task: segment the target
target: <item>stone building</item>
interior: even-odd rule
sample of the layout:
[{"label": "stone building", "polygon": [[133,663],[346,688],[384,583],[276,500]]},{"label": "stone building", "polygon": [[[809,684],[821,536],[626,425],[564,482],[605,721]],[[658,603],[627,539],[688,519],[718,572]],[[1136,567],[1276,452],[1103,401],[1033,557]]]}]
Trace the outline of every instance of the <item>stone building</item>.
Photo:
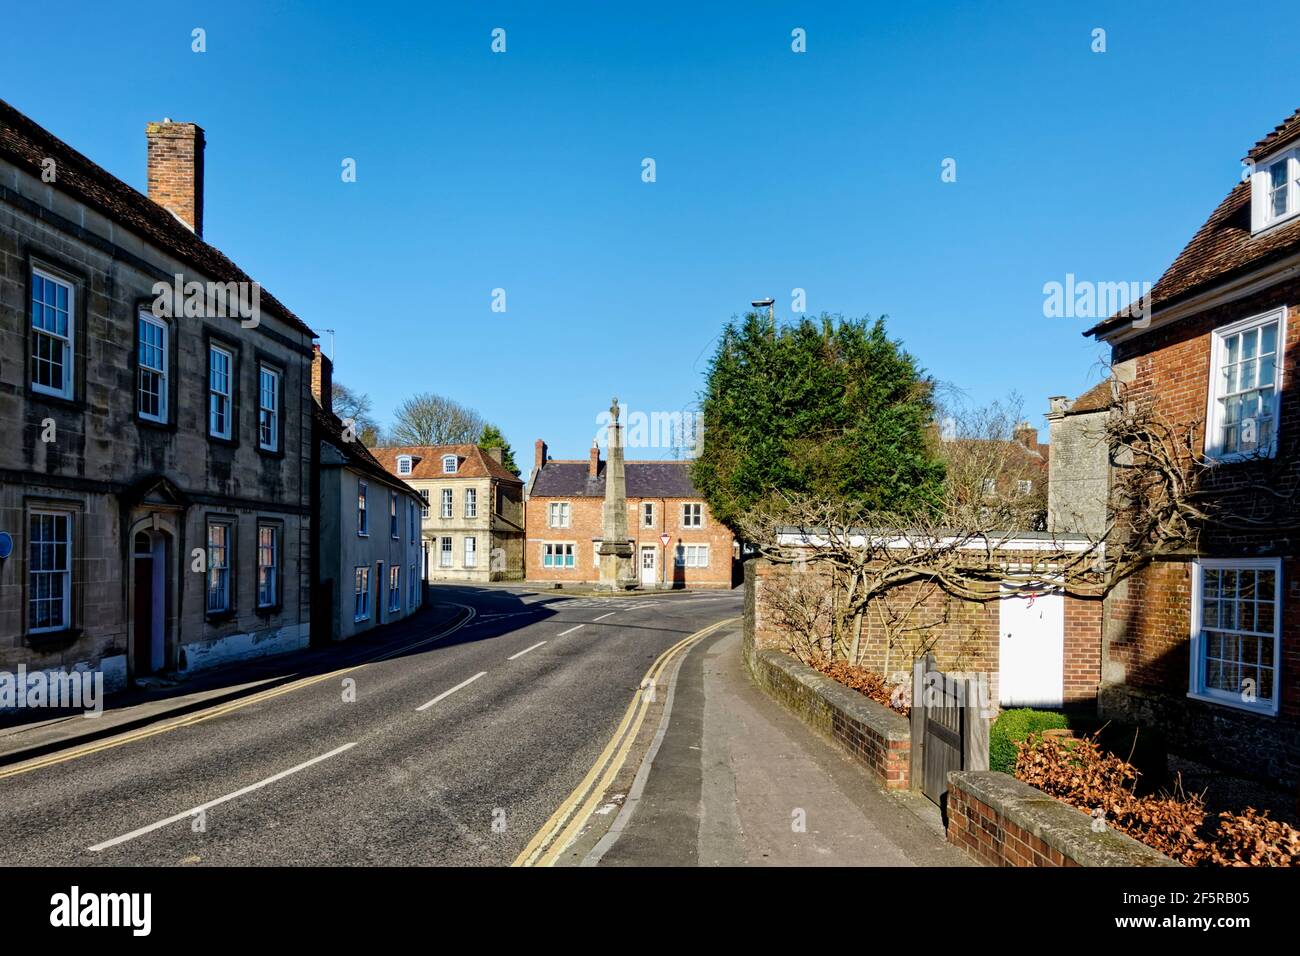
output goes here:
[{"label": "stone building", "polygon": [[[734,582],[736,547],[732,533],[714,518],[690,479],[687,461],[629,461],[625,463],[626,510],[628,543],[631,547],[635,585],[644,588],[731,588]],[[601,460],[599,447],[594,443],[587,460],[549,460],[546,443],[538,439],[526,496],[527,530],[524,571],[529,582],[590,585],[601,583],[601,546],[604,534],[607,463]]]},{"label": "stone building", "polygon": [[139,193],[8,105],[0,104],[0,528],[12,539],[12,552],[0,560],[0,668],[103,668],[107,688],[159,670],[183,674],[221,662],[302,647],[309,632],[310,448],[312,405],[308,378],[313,332],[203,237],[204,131],[194,124],[167,121],[147,125],[149,197]]},{"label": "stone building", "polygon": [[471,444],[423,446],[387,446],[374,448],[374,456],[390,474],[398,477],[415,490],[422,498],[422,572],[426,581],[509,581],[523,578],[524,505],[522,481],[501,462],[501,448],[484,448]]},{"label": "stone building", "polygon": [[420,521],[421,497],[416,490],[388,472],[358,438],[350,433],[332,410],[332,362],[314,346],[311,385],[315,400],[313,421],[315,492],[313,502],[315,572],[313,586],[312,636],[316,644],[345,639],[379,625],[397,621],[417,611],[423,604],[422,554]]},{"label": "stone building", "polygon": [[1151,290],[1144,314],[1111,316],[1087,332],[1112,348],[1111,366],[1125,402],[1172,423],[1195,424],[1192,452],[1211,465],[1197,488],[1225,520],[1202,529],[1195,550],[1158,560],[1122,583],[1107,597],[1101,699],[1103,714],[1161,729],[1177,752],[1248,775],[1293,786],[1300,780],[1300,563],[1295,542],[1300,521],[1300,327],[1300,115],[1299,110],[1250,148],[1244,160],[1251,175],[1236,183]]},{"label": "stone building", "polygon": [[1108,379],[1097,384],[1073,401],[1061,395],[1049,398],[1048,422],[1051,449],[1047,501],[1047,531],[1077,533],[1098,537],[1105,532],[1108,516],[1109,476],[1109,449],[1106,431],[1107,416],[1112,405],[1114,384]]}]

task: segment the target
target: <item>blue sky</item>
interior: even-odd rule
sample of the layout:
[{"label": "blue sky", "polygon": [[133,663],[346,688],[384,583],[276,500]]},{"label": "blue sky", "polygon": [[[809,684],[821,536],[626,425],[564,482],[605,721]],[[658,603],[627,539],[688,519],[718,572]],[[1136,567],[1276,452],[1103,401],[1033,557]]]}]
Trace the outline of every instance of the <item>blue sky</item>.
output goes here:
[{"label": "blue sky", "polygon": [[[774,295],[779,317],[790,317],[791,289],[805,288],[808,311],[888,317],[890,329],[932,374],[982,403],[1017,391],[1037,424],[1050,394],[1078,394],[1098,379],[1101,349],[1080,336],[1088,321],[1043,318],[1043,285],[1071,274],[1096,281],[1154,281],[1239,177],[1245,150],[1300,104],[1295,62],[1300,11],[1282,6],[1259,18],[1222,3],[925,4],[819,3],[70,3],[56,22],[40,4],[11,5],[0,38],[1,96],[130,184],[145,189],[145,122],[166,117],[200,123],[207,130],[205,235],[318,331],[335,328],[336,378],[370,394],[382,419],[411,392],[438,391],[474,407],[502,427],[524,465],[538,436],[556,457],[583,457],[612,394],[639,411],[693,408],[718,331],[754,297]],[[505,28],[507,53],[491,53],[491,30]],[[357,160],[357,183],[340,181],[343,158]],[[807,53],[791,52],[793,28],[806,29]],[[492,289],[505,288],[507,312],[490,311]],[[207,53],[191,52],[193,28],[206,30]],[[642,158],[655,159],[657,182],[642,183]],[[1106,29],[1106,53],[1090,51],[1095,27]],[[940,181],[945,158],[956,159],[956,182]]]}]

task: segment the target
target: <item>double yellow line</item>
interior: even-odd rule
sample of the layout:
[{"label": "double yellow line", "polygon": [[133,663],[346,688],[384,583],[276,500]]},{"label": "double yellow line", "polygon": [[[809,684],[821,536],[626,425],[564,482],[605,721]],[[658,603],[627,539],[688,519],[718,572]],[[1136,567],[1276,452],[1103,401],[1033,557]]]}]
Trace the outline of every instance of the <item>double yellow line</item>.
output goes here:
[{"label": "double yellow line", "polygon": [[728,618],[710,625],[685,638],[665,651],[650,667],[613,736],[592,767],[572,793],[567,797],[514,861],[512,865],[517,867],[552,866],[560,855],[579,833],[603,798],[626,761],[650,706],[654,699],[646,690],[657,685],[658,679],[675,657],[705,637],[738,619]]},{"label": "double yellow line", "polygon": [[344,668],[297,680],[220,705],[149,727],[18,764],[6,769],[0,769],[0,780],[87,756],[219,717],[236,710],[246,707],[350,673],[368,664],[377,662],[447,636],[458,630],[475,617],[473,609],[466,608],[469,612],[466,617],[442,632],[385,652]]}]

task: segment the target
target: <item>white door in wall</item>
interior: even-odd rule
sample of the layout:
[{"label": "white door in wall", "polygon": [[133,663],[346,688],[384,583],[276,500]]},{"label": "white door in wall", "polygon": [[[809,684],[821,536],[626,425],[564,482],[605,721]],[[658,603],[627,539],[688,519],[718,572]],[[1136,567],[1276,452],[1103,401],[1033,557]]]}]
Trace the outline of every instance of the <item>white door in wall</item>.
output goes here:
[{"label": "white door in wall", "polygon": [[658,583],[657,574],[656,549],[652,546],[643,546],[641,550],[640,565],[640,578],[642,585],[654,586]]},{"label": "white door in wall", "polygon": [[1010,591],[1003,591],[1008,595],[999,602],[1000,625],[999,700],[1002,707],[1060,707],[1063,702],[1064,626],[1064,598],[1060,591],[1028,596],[1012,596]]}]

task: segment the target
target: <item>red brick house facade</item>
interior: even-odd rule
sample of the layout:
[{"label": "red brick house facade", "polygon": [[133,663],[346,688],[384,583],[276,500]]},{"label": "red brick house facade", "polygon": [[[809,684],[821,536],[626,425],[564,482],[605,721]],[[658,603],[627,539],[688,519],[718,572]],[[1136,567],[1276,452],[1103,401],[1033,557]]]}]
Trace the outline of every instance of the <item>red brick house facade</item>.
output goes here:
[{"label": "red brick house facade", "polygon": [[[626,466],[628,530],[638,585],[644,588],[730,588],[733,584],[735,542],[730,530],[715,520],[689,478],[687,461],[627,461]],[[604,528],[605,462],[601,460],[598,447],[592,446],[588,460],[548,460],[545,441],[537,440],[534,467],[527,486],[524,561],[525,578],[531,582],[581,585],[599,583],[599,562],[597,554]],[[662,534],[670,536],[666,547],[661,541]]]},{"label": "red brick house facade", "polygon": [[1148,403],[1168,421],[1197,424],[1197,452],[1214,464],[1205,488],[1233,513],[1249,520],[1249,530],[1211,527],[1202,536],[1197,553],[1158,562],[1116,589],[1106,600],[1101,701],[1103,714],[1160,727],[1174,749],[1259,778],[1294,785],[1300,778],[1300,565],[1296,544],[1300,509],[1300,397],[1295,386],[1300,345],[1300,115],[1299,110],[1248,153],[1249,177],[1235,186],[1152,290],[1149,322],[1115,315],[1087,332],[1112,346],[1112,362],[1126,401]]}]

